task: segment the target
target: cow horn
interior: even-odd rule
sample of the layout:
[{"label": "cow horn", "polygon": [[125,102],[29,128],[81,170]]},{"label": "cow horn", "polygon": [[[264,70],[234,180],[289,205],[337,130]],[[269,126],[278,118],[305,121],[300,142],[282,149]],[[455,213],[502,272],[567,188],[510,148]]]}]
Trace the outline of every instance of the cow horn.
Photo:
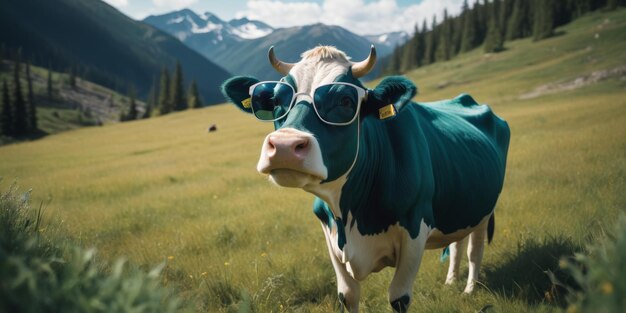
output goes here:
[{"label": "cow horn", "polygon": [[359,78],[364,76],[368,74],[373,68],[376,62],[377,56],[376,51],[374,45],[371,45],[370,55],[364,60],[360,62],[353,63],[352,68],[352,73],[355,78]]},{"label": "cow horn", "polygon": [[291,63],[287,63],[277,59],[274,53],[274,46],[271,46],[268,53],[269,60],[271,64],[274,68],[275,70],[284,75],[287,75],[291,69],[295,64]]}]

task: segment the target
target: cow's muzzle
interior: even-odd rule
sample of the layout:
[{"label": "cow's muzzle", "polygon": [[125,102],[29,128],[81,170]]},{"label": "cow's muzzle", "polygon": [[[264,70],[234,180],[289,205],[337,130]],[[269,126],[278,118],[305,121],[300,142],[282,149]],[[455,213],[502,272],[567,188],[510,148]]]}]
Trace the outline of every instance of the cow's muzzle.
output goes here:
[{"label": "cow's muzzle", "polygon": [[257,169],[261,174],[269,174],[274,181],[279,185],[287,187],[301,187],[305,180],[311,180],[320,181],[326,179],[327,175],[327,170],[322,161],[321,151],[318,142],[311,134],[291,128],[284,128],[273,132],[268,135],[264,141]]}]

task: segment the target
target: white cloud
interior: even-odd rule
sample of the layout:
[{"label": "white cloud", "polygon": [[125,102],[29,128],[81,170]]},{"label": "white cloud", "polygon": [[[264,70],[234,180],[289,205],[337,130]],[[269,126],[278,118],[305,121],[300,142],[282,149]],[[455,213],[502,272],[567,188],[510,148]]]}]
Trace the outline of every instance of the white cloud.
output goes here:
[{"label": "white cloud", "polygon": [[269,24],[275,27],[287,27],[291,26],[311,24],[319,22],[319,17],[323,12],[322,8],[317,3],[309,2],[291,2],[287,3],[279,1],[267,0],[257,0],[255,1],[248,1],[246,11],[236,13],[236,18],[246,17],[253,20],[259,20]]},{"label": "white cloud", "polygon": [[103,1],[117,8],[122,8],[128,6],[128,0],[105,0]]},{"label": "white cloud", "polygon": [[363,0],[324,0],[321,6],[314,2],[283,2],[279,0],[249,0],[246,9],[237,13],[236,17],[245,17],[265,22],[275,27],[285,27],[310,24],[320,22],[325,24],[341,26],[360,35],[382,33],[403,30],[411,33],[416,23],[421,26],[424,19],[428,19],[429,26],[433,15],[437,15],[438,22],[442,20],[443,10],[447,9],[449,15],[456,15],[460,13],[463,0],[424,0],[418,4],[414,4],[404,7],[399,7],[395,0],[377,0],[367,3]]},{"label": "white cloud", "polygon": [[186,8],[193,4],[197,2],[197,0],[152,0],[152,3],[160,9],[163,8],[176,10]]}]

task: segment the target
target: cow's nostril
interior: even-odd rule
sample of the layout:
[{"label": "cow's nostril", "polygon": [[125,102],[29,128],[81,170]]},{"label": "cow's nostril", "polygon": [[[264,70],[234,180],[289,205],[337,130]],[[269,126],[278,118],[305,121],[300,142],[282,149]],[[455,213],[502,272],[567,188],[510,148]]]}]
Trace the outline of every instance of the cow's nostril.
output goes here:
[{"label": "cow's nostril", "polygon": [[305,152],[303,151],[307,149],[309,143],[308,139],[303,139],[297,143],[294,150],[296,153],[300,153]]},{"label": "cow's nostril", "polygon": [[296,151],[304,149],[307,147],[308,143],[304,142],[306,143],[301,143],[296,146]]}]

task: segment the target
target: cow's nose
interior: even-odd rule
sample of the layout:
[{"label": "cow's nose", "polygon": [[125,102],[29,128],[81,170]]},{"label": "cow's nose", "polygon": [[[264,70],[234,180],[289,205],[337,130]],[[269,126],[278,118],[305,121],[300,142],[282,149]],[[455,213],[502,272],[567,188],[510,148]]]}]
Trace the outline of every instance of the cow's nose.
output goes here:
[{"label": "cow's nose", "polygon": [[269,135],[266,149],[267,155],[272,161],[302,160],[305,158],[309,150],[310,138],[303,136],[299,136],[279,134]]}]

